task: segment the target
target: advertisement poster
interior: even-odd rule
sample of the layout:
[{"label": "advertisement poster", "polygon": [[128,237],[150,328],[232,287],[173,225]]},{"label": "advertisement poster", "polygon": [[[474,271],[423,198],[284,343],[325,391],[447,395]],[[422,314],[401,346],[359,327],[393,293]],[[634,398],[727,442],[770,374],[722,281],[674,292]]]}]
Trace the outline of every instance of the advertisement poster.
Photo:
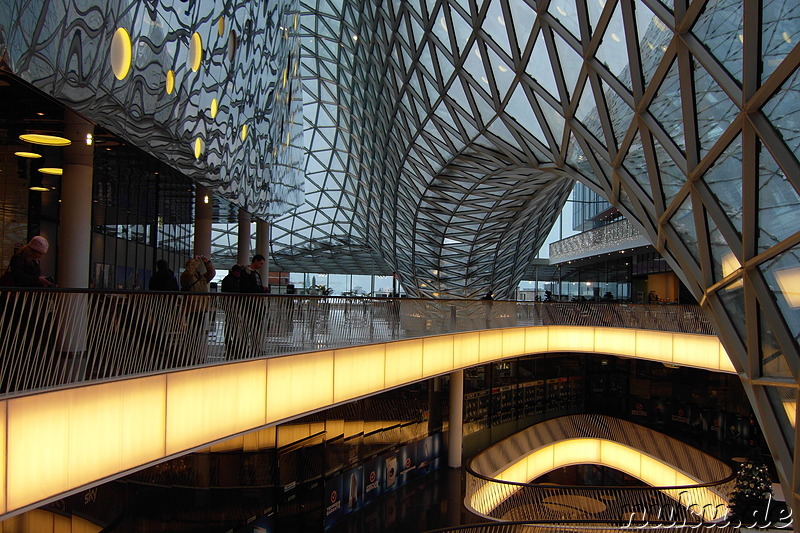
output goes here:
[{"label": "advertisement poster", "polygon": [[346,515],[361,508],[363,500],[363,467],[359,467],[346,471],[343,475],[343,494],[342,498],[343,504],[343,514]]},{"label": "advertisement poster", "polygon": [[376,458],[367,462],[363,467],[364,488],[363,497],[363,504],[366,505],[376,500],[383,494],[383,484],[385,465],[383,458]]},{"label": "advertisement poster", "polygon": [[397,486],[398,476],[398,461],[396,452],[391,452],[382,456],[384,473],[383,480],[384,483],[383,488],[384,493],[394,490]]},{"label": "advertisement poster", "polygon": [[342,516],[342,487],[343,475],[337,475],[337,476],[325,482],[325,498],[324,502],[325,506],[323,526],[326,529],[335,524]]},{"label": "advertisement poster", "polygon": [[431,461],[433,440],[431,436],[416,442],[416,450],[415,454],[417,462],[418,475],[426,474],[432,470]]},{"label": "advertisement poster", "polygon": [[404,484],[414,478],[417,473],[415,458],[415,453],[416,443],[410,443],[401,447],[398,456],[398,481],[400,485]]},{"label": "advertisement poster", "polygon": [[650,409],[650,400],[648,399],[637,397],[631,397],[629,400],[630,410],[629,410],[632,420],[641,423],[646,423],[648,420]]}]

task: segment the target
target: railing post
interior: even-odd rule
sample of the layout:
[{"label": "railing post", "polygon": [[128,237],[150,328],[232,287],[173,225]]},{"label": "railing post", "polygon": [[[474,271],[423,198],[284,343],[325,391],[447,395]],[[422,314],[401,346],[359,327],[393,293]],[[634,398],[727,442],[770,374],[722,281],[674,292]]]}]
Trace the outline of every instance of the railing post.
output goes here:
[{"label": "railing post", "polygon": [[463,404],[464,374],[463,370],[458,370],[450,373],[449,406],[449,433],[448,456],[448,466],[451,468],[460,468],[462,464],[463,432]]}]

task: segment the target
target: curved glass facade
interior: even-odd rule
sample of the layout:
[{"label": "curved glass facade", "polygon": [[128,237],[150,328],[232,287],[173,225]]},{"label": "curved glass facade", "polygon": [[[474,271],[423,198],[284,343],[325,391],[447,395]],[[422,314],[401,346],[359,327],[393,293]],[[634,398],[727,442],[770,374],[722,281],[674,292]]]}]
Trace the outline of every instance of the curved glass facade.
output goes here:
[{"label": "curved glass facade", "polygon": [[791,216],[800,203],[800,163],[796,157],[800,55],[795,52],[800,33],[800,7],[787,0],[742,1],[738,0],[553,0],[534,3],[508,0],[453,0],[419,3],[316,1],[301,2],[302,74],[305,92],[306,200],[297,212],[274,221],[273,257],[281,269],[397,273],[405,288],[418,295],[477,296],[489,289],[502,296],[520,280],[576,179],[600,194],[642,230],[712,316],[742,375],[779,464],[790,465],[795,432],[783,409],[772,409],[770,399],[795,386],[800,370],[800,297],[800,227]]}]

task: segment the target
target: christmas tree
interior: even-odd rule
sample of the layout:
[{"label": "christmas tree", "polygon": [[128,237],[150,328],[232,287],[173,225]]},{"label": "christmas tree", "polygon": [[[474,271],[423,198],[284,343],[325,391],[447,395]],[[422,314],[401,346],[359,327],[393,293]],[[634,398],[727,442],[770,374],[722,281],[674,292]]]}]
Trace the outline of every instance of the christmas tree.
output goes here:
[{"label": "christmas tree", "polygon": [[730,495],[730,510],[732,523],[740,522],[743,526],[766,525],[769,521],[768,512],[772,494],[772,482],[766,465],[757,460],[747,460],[741,464],[736,480],[734,488]]}]

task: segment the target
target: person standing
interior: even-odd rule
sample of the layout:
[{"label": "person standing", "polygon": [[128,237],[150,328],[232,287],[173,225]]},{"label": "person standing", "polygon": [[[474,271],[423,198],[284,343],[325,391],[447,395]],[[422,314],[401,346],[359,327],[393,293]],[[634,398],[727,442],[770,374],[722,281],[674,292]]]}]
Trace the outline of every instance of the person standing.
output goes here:
[{"label": "person standing", "polygon": [[[40,358],[39,350],[49,342],[41,337],[49,330],[44,327],[47,311],[47,300],[43,294],[9,291],[1,293],[0,306],[2,313],[2,335],[5,340],[0,357],[0,392],[12,392],[20,389],[26,376],[23,366]],[[44,237],[34,236],[28,244],[18,249],[11,258],[7,271],[0,279],[0,286],[29,288],[53,287],[52,280],[42,275],[40,261],[48,251],[49,243]]]},{"label": "person standing", "polygon": [[[262,298],[246,297],[242,299],[243,310],[243,317],[246,321],[245,329],[249,338],[249,348],[252,357],[262,353],[266,330],[267,308],[268,303]],[[239,286],[241,294],[265,294],[265,289],[259,271],[265,265],[265,257],[257,253],[252,259],[251,264],[245,267],[241,274]]]},{"label": "person standing", "polygon": [[167,261],[161,258],[156,264],[157,269],[150,279],[149,284],[149,289],[156,291],[178,291],[179,288],[177,280],[173,271],[169,269]]},{"label": "person standing", "polygon": [[[179,366],[205,363],[208,347],[207,322],[206,315],[210,308],[209,295],[198,295],[190,294],[184,300],[184,311],[189,328],[188,335],[189,344],[186,348],[187,356],[183,362],[178,362]],[[212,263],[209,259],[203,256],[197,256],[186,261],[186,269],[181,273],[180,280],[181,290],[191,293],[209,293],[209,283],[216,273]],[[204,272],[200,271],[200,266],[204,266]]]},{"label": "person standing", "polygon": [[265,265],[265,259],[263,255],[258,254],[254,256],[250,265],[246,266],[241,274],[240,285],[240,293],[264,293],[265,289],[259,271]]},{"label": "person standing", "polygon": [[18,249],[11,258],[7,272],[1,279],[0,283],[4,286],[29,287],[49,287],[53,285],[53,282],[41,274],[40,260],[47,252],[49,248],[49,243],[43,236],[34,236],[28,244]]}]

